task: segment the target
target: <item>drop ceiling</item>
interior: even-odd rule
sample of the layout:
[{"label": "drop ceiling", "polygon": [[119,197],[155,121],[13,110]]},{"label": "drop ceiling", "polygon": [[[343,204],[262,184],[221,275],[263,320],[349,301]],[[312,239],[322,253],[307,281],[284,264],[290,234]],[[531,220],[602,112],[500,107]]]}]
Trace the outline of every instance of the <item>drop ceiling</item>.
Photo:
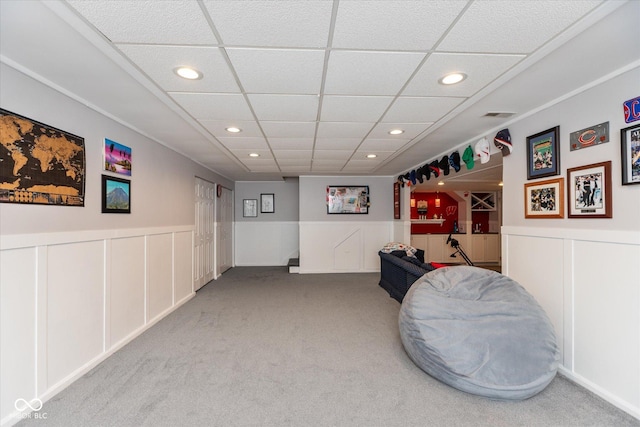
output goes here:
[{"label": "drop ceiling", "polygon": [[[435,1],[239,1],[88,1],[26,2],[2,0],[1,61],[66,91],[94,108],[232,180],[268,180],[301,175],[399,175],[485,136],[490,138],[505,124],[634,60],[623,49],[614,46],[605,20],[622,6],[637,12],[634,2],[589,0]],[[464,166],[457,180],[498,181],[501,175],[501,155],[497,151],[489,164],[463,180]],[[584,69],[574,59],[589,52],[604,50],[608,60]],[[175,67],[187,65],[203,73],[199,80],[185,80],[174,73]],[[466,80],[447,87],[437,81],[452,70],[467,74]],[[513,112],[513,116],[486,117],[487,112]],[[232,125],[241,129],[238,134],[226,131]],[[388,134],[391,129],[403,129],[400,135]]]}]

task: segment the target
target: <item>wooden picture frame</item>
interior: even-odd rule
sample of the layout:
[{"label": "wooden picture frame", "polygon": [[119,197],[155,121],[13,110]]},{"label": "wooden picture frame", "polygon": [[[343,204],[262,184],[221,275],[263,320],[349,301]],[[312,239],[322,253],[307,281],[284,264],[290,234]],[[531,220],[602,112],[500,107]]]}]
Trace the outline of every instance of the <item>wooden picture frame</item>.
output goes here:
[{"label": "wooden picture frame", "polygon": [[394,206],[394,219],[400,219],[401,217],[400,202],[400,185],[397,181],[393,184]]},{"label": "wooden picture frame", "polygon": [[529,183],[525,183],[524,193],[525,211],[525,218],[542,218],[546,219],[553,218],[564,218],[564,178],[556,178],[548,180]]},{"label": "wooden picture frame", "polygon": [[257,211],[257,199],[244,199],[243,202],[243,217],[256,217],[258,216]]},{"label": "wooden picture frame", "polygon": [[527,179],[530,180],[550,176],[558,175],[560,171],[559,131],[559,125],[526,138],[527,156]]},{"label": "wooden picture frame", "polygon": [[275,211],[275,206],[274,204],[275,202],[273,193],[263,193],[265,194],[260,194],[261,213],[274,213]]},{"label": "wooden picture frame", "polygon": [[611,161],[607,161],[568,169],[567,172],[567,196],[568,218],[612,218],[612,196],[611,173]]},{"label": "wooden picture frame", "polygon": [[622,181],[622,185],[627,185],[640,184],[640,124],[635,125],[620,130],[621,136]]},{"label": "wooden picture frame", "polygon": [[131,181],[125,179],[104,175],[102,175],[102,213],[123,213],[127,214],[131,213]]}]

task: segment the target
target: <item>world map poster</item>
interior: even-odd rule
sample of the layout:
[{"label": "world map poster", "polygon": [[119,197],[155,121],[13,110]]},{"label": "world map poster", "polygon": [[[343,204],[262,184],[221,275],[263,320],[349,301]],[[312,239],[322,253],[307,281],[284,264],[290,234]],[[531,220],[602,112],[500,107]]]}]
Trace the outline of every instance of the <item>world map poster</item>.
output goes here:
[{"label": "world map poster", "polygon": [[84,206],[85,188],[85,150],[84,139],[63,131],[0,108],[0,202],[7,203]]}]

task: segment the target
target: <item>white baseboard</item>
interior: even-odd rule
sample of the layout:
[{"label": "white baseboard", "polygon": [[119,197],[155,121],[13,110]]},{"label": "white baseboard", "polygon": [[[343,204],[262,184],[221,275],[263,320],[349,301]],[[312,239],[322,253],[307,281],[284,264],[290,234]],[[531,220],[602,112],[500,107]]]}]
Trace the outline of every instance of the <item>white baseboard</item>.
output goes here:
[{"label": "white baseboard", "polygon": [[631,404],[622,400],[593,383],[561,366],[559,368],[559,373],[571,381],[590,391],[623,411],[640,420],[640,408],[632,406]]}]

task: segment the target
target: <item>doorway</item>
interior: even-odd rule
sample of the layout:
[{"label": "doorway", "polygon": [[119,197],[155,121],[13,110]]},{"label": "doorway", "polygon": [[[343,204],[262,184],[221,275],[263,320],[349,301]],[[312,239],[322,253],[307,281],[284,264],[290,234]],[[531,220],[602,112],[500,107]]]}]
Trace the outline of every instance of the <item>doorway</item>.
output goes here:
[{"label": "doorway", "polygon": [[216,185],[212,183],[197,177],[195,180],[195,220],[194,243],[194,291],[196,291],[210,281],[214,279],[215,269],[215,249],[214,222]]},{"label": "doorway", "polygon": [[217,228],[216,232],[217,266],[216,278],[233,266],[233,262],[232,258],[233,250],[233,191],[221,186],[218,186],[219,189],[216,207]]}]

